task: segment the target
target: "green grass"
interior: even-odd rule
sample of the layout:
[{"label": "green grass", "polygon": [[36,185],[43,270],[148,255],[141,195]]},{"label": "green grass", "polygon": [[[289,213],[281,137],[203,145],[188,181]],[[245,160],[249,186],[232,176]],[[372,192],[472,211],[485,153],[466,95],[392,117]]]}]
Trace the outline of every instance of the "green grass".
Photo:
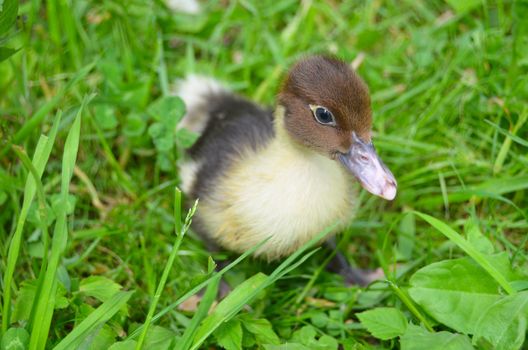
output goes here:
[{"label": "green grass", "polygon": [[[172,12],[160,1],[50,1],[21,3],[16,23],[0,20],[0,56],[21,49],[0,63],[0,220],[1,350],[15,340],[32,349],[56,348],[127,349],[205,348],[212,346],[276,349],[287,342],[292,349],[383,348],[428,348],[450,340],[452,348],[521,348],[528,316],[528,233],[528,3],[524,1],[301,1],[210,1],[196,17]],[[379,153],[398,179],[399,193],[393,203],[362,193],[360,211],[337,245],[353,264],[366,268],[382,267],[388,279],[364,288],[345,286],[341,277],[323,270],[330,252],[308,246],[286,261],[271,264],[222,251],[211,255],[191,229],[183,236],[186,211],[194,204],[174,195],[179,182],[177,161],[194,136],[173,129],[185,109],[180,100],[169,96],[172,81],[193,72],[214,76],[246,96],[270,106],[288,66],[311,53],[331,53],[351,62],[362,56],[358,70],[371,89],[374,117],[374,140]],[[220,275],[234,289],[221,301],[218,296]],[[214,263],[229,257],[237,259],[217,275]],[[200,306],[183,308],[203,289]],[[16,9],[14,0],[4,0],[5,8]]]}]

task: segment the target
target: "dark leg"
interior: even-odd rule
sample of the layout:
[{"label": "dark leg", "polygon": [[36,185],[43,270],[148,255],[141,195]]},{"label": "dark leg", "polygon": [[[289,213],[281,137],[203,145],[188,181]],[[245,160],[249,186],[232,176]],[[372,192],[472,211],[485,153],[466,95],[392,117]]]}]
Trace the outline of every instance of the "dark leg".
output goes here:
[{"label": "dark leg", "polygon": [[[228,283],[227,283],[223,277],[222,277],[220,281],[219,290],[219,294],[218,296],[219,300],[220,300],[227,296],[231,291],[232,290]],[[215,269],[218,273],[220,271],[227,266],[232,262],[230,258],[226,260],[218,261]]]},{"label": "dark leg", "polygon": [[[334,257],[330,261],[326,267],[328,271],[342,275],[347,284],[353,285],[366,286],[376,280],[383,278],[383,274],[380,269],[374,270],[366,270],[352,267],[348,262],[345,256],[341,252],[337,251]],[[329,248],[333,250],[336,249],[336,244],[333,238],[326,243]]]}]

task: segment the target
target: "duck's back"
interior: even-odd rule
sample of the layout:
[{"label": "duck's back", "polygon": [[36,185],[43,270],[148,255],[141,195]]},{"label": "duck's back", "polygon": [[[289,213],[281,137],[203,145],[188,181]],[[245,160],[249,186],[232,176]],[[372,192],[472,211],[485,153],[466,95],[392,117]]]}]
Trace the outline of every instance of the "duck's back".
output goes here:
[{"label": "duck's back", "polygon": [[195,76],[191,76],[180,85],[178,93],[183,99],[187,107],[187,113],[180,125],[200,134],[199,140],[187,151],[187,160],[182,167],[182,179],[184,190],[194,198],[203,198],[212,192],[216,180],[225,172],[228,167],[244,153],[255,151],[267,144],[274,135],[272,110],[260,107],[256,104],[229,91],[213,79]]}]

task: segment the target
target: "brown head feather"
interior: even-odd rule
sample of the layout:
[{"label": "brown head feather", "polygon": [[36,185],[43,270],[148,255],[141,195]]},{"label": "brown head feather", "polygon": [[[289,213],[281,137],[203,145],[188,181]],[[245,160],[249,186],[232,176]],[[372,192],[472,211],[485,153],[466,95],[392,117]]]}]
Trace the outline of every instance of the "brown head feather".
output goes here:
[{"label": "brown head feather", "polygon": [[[323,56],[314,56],[302,60],[293,66],[283,83],[277,102],[285,108],[284,125],[291,136],[300,143],[333,158],[337,152],[345,152],[350,146],[353,132],[365,141],[370,141],[370,134],[372,123],[369,92],[367,86],[357,74],[346,63],[335,58]],[[335,116],[336,126],[322,125],[315,120],[310,105],[323,106]]]}]

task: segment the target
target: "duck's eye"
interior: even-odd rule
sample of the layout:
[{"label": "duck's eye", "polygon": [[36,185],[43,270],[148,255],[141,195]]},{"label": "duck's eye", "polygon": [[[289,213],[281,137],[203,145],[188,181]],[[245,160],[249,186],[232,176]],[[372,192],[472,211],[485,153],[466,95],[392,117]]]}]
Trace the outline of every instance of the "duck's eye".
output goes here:
[{"label": "duck's eye", "polygon": [[320,106],[310,106],[313,112],[315,119],[320,123],[326,125],[330,125],[335,126],[336,124],[335,119],[333,115],[327,108]]}]

